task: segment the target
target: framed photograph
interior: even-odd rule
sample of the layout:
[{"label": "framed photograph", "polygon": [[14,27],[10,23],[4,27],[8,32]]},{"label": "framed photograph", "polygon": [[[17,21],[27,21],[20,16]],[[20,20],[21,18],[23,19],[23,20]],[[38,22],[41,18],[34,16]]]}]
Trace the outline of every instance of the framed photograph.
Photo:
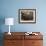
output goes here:
[{"label": "framed photograph", "polygon": [[19,23],[36,23],[36,9],[19,9],[19,15],[18,13],[19,19]]}]

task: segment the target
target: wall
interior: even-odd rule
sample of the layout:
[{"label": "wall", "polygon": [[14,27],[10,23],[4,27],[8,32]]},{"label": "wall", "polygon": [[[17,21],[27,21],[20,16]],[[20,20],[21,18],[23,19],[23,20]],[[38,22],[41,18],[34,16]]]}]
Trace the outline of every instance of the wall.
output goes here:
[{"label": "wall", "polygon": [[[46,33],[46,0],[0,0],[0,18],[2,18],[13,17],[15,19],[15,23],[14,26],[11,26],[11,31],[13,32],[16,31],[14,32],[22,31],[20,32],[30,31],[28,32],[34,31],[32,32],[37,31],[43,32],[44,35],[46,35],[45,31]],[[20,9],[21,8],[36,8],[36,24],[19,24],[18,21],[18,9]],[[3,23],[4,24],[0,24],[0,32],[8,32],[8,26],[7,26]],[[46,44],[46,43],[45,42],[45,44]]]},{"label": "wall", "polygon": [[[45,27],[46,23],[46,20],[45,22],[46,18],[46,8],[45,4],[46,6],[46,1],[44,0],[18,0],[20,1],[16,0],[1,0],[1,9],[0,7],[1,12],[0,16],[5,17],[5,18],[8,17],[13,17],[15,20],[15,25],[11,27],[11,31],[38,31],[45,32],[46,30],[46,25]],[[18,21],[18,9],[20,9],[21,8],[36,8],[36,24],[19,24]],[[9,28],[5,25],[2,25],[2,29],[1,27],[2,32],[9,31],[7,29]]]}]

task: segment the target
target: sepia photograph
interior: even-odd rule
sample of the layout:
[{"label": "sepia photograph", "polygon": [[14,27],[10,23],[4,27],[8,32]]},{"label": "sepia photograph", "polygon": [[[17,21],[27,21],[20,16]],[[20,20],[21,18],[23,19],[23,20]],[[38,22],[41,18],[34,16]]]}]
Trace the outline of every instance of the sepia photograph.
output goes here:
[{"label": "sepia photograph", "polygon": [[19,9],[19,23],[36,23],[36,9]]}]

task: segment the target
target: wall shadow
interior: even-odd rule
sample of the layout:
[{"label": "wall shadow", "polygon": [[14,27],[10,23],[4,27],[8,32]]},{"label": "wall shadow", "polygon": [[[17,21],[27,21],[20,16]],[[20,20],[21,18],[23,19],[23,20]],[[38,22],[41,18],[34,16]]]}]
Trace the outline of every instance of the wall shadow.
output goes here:
[{"label": "wall shadow", "polygon": [[2,31],[2,25],[4,25],[5,21],[5,17],[4,16],[0,16],[0,46],[4,46],[3,43],[4,36],[3,35],[4,33]]}]

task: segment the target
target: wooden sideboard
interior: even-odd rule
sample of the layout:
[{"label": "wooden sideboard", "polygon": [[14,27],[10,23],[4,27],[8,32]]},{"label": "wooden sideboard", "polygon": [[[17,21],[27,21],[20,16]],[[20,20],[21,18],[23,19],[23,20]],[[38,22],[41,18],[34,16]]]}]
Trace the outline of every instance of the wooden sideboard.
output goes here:
[{"label": "wooden sideboard", "polygon": [[43,46],[43,35],[39,32],[34,32],[32,33],[37,33],[39,35],[25,35],[26,32],[11,32],[11,35],[8,35],[6,31],[4,34],[4,46]]}]

